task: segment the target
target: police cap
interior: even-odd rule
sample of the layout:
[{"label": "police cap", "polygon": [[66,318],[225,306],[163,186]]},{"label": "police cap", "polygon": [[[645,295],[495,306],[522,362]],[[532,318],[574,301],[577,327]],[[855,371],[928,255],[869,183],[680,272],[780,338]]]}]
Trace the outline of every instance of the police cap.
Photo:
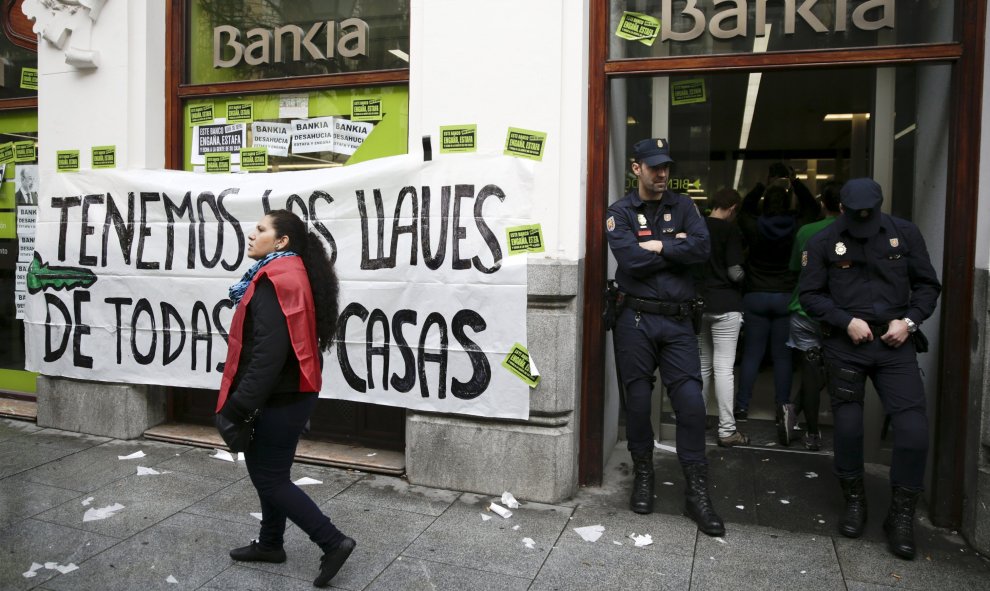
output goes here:
[{"label": "police cap", "polygon": [[867,178],[850,179],[840,190],[840,199],[845,211],[844,215],[850,234],[859,238],[865,238],[876,234],[879,230],[881,214],[880,207],[883,201],[882,189],[874,180]]},{"label": "police cap", "polygon": [[657,166],[661,164],[673,162],[669,152],[669,144],[665,138],[651,138],[638,141],[633,148],[635,160],[651,167]]}]

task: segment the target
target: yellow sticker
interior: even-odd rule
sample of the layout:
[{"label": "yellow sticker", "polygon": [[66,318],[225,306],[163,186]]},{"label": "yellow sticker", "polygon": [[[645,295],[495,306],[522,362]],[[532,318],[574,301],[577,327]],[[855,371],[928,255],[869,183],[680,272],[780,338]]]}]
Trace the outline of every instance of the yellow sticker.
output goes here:
[{"label": "yellow sticker", "polygon": [[521,344],[515,343],[501,365],[506,369],[527,383],[531,388],[535,388],[538,384],[540,380],[539,374],[532,371],[531,364],[531,359],[528,350]]},{"label": "yellow sticker", "polygon": [[508,247],[509,255],[519,254],[527,252],[535,252],[533,253],[545,252],[544,243],[540,224],[529,225],[510,227],[506,229]]}]

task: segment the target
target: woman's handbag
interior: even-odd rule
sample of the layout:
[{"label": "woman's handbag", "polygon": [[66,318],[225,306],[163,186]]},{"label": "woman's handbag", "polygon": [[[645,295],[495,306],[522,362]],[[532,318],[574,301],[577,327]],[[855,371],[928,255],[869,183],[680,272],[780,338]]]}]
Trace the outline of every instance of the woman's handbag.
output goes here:
[{"label": "woman's handbag", "polygon": [[218,412],[215,416],[215,424],[219,433],[223,439],[229,450],[233,453],[238,453],[246,451],[253,437],[255,421],[260,413],[260,409],[256,409],[241,422],[234,422]]}]

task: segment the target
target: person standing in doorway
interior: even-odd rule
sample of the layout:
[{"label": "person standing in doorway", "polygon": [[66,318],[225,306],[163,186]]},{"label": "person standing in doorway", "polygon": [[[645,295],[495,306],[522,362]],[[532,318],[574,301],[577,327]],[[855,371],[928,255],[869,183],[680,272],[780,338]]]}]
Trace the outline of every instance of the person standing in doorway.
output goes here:
[{"label": "person standing in doorway", "polygon": [[890,419],[894,440],[889,477],[893,495],[884,525],[890,549],[895,555],[912,560],[916,554],[913,526],[915,508],[923,486],[929,442],[926,402],[916,352],[927,350],[927,343],[918,328],[934,311],[941,287],[919,228],[911,222],[881,213],[882,188],[870,178],[848,180],[840,192],[843,216],[810,239],[803,254],[799,290],[800,303],[810,317],[821,322],[827,381],[835,422],[834,470],[843,490],[846,507],[839,524],[839,533],[852,538],[861,536],[868,516],[864,484],[863,414],[866,380],[870,378]]},{"label": "person standing in doorway", "polygon": [[724,536],[724,524],[713,508],[708,492],[708,465],[705,453],[705,407],[702,395],[698,344],[692,321],[697,302],[692,267],[707,260],[711,249],[706,224],[690,198],[667,189],[672,160],[666,139],[643,139],[634,145],[631,169],[637,180],[637,188],[609,207],[605,223],[606,237],[618,265],[616,273],[621,309],[617,316],[613,336],[617,345],[617,362],[626,395],[626,426],[628,446],[634,465],[634,479],[630,505],[632,511],[645,514],[653,511],[654,494],[653,433],[650,417],[655,372],[658,368],[676,414],[676,451],[687,481],[685,510],[704,534]]},{"label": "person standing in doorway", "polygon": [[322,383],[322,354],[334,343],[338,308],[338,280],[322,243],[293,212],[276,209],[261,219],[249,237],[247,256],[257,261],[229,292],[236,307],[229,332],[228,349],[217,407],[216,426],[222,431],[254,417],[254,435],[245,453],[246,468],[260,500],[262,518],[258,539],[229,552],[235,561],[281,563],[287,560],[282,541],[288,518],[325,552],[314,585],[323,588],[336,575],[355,547],[355,541],[338,530],[307,494],[289,479],[298,441],[315,406]]},{"label": "person standing in doorway", "polygon": [[729,188],[723,188],[714,194],[709,202],[713,210],[705,220],[710,235],[711,253],[698,284],[699,293],[705,305],[699,337],[701,370],[706,408],[711,393],[714,389],[719,411],[718,446],[725,447],[749,444],[749,437],[737,430],[733,412],[735,388],[734,369],[738,339],[742,320],[741,282],[744,278],[742,236],[734,221],[742,199],[738,192]]},{"label": "person standing in doorway", "polygon": [[[820,394],[825,382],[819,323],[808,317],[800,304],[798,290],[796,286],[789,306],[790,314],[790,337],[786,345],[799,352],[799,373],[801,381],[799,392],[799,402],[795,405],[799,413],[803,412],[805,419],[805,433],[803,442],[806,449],[818,452],[823,444],[818,419],[820,403]],[[791,257],[790,270],[798,274],[801,269],[802,255],[805,245],[811,237],[834,222],[840,213],[840,203],[839,196],[842,184],[834,181],[825,184],[821,193],[822,206],[825,218],[819,221],[802,226],[797,233]]]}]

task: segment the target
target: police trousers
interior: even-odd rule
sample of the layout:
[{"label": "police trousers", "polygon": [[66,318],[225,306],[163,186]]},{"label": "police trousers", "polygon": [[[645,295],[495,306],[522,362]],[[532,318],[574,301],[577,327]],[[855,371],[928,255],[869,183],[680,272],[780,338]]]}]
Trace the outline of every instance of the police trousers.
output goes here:
[{"label": "police trousers", "polygon": [[885,414],[889,416],[893,435],[893,451],[890,473],[890,485],[918,490],[922,490],[929,443],[929,433],[925,396],[913,339],[908,339],[901,347],[893,348],[885,344],[877,336],[871,342],[854,345],[843,330],[834,330],[832,335],[823,340],[828,388],[835,422],[835,444],[834,469],[837,476],[847,478],[862,476],[864,460],[863,443],[864,438],[863,409],[866,379],[870,377],[881,400]]},{"label": "police trousers", "polygon": [[678,457],[682,464],[706,463],[705,452],[705,407],[702,395],[698,341],[689,318],[640,313],[626,307],[618,316],[613,334],[617,347],[617,366],[624,386],[626,399],[626,429],[629,451],[635,454],[652,451],[654,444],[654,433],[650,419],[653,388],[656,380],[655,373],[659,367],[661,381],[666,388],[676,416],[676,445]]}]

